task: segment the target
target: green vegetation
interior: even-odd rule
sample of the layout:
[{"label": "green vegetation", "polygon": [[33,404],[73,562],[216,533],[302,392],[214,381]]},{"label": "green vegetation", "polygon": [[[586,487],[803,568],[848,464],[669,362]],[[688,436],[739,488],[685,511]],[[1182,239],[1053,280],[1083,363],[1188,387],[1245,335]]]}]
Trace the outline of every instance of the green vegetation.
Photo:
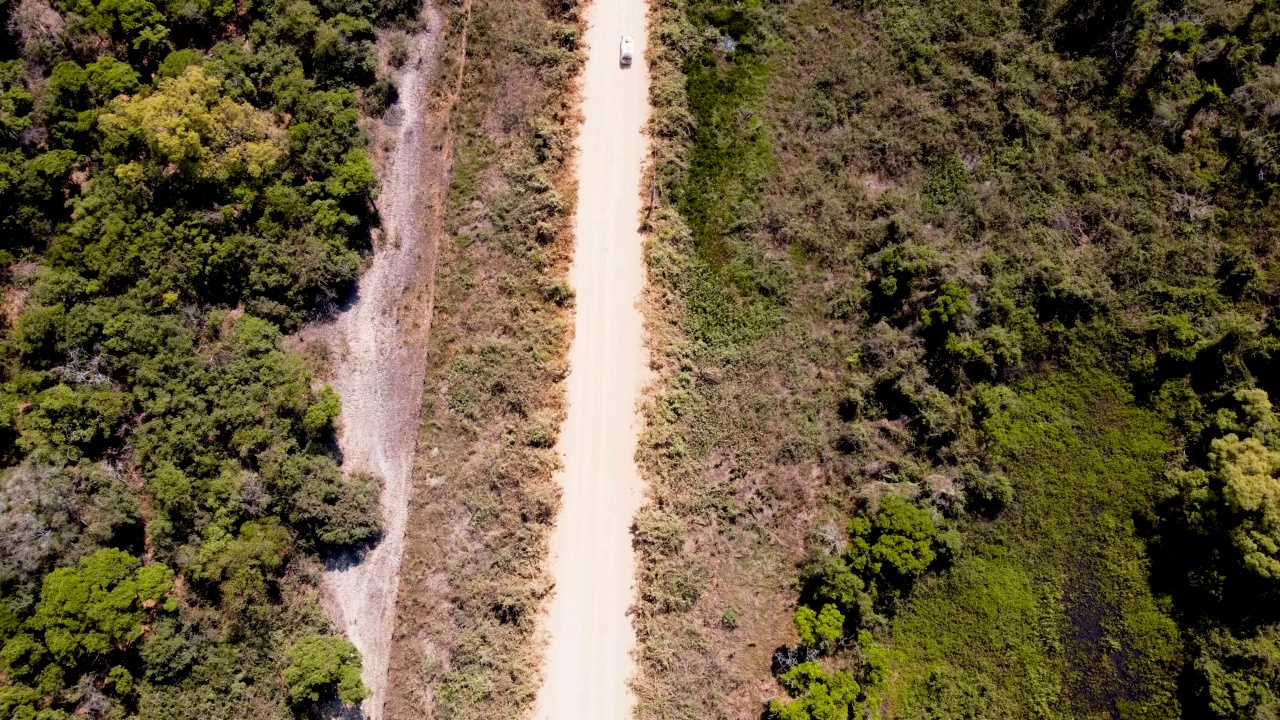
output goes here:
[{"label": "green vegetation", "polygon": [[1163,469],[1170,450],[1168,425],[1153,413],[1132,407],[1132,399],[1112,381],[1093,377],[1055,376],[1025,385],[980,426],[985,457],[1006,469],[1019,494],[1017,503],[993,521],[970,518],[965,552],[948,572],[929,578],[898,611],[888,632],[897,670],[892,698],[904,717],[1092,717],[1119,708],[1128,718],[1178,715],[1176,679],[1183,650],[1168,598],[1154,595],[1149,580],[1150,564],[1139,526],[1153,516]]},{"label": "green vegetation", "polygon": [[[1269,2],[1007,2],[1003,0],[801,0],[791,3],[666,0],[656,14],[653,94],[659,194],[649,255],[664,388],[652,405],[641,458],[653,497],[635,532],[641,560],[641,717],[907,717],[1270,717],[1280,706],[1276,575],[1280,560],[1280,447],[1271,403],[1278,394],[1280,275],[1273,248],[1280,220],[1275,107],[1280,15]],[[758,687],[775,677],[779,698],[761,708]],[[874,656],[886,668],[880,685],[866,680]]]},{"label": "green vegetation", "polygon": [[[171,612],[177,608],[176,600],[165,597],[173,588],[173,572],[163,565],[155,564],[139,568],[139,561],[126,553],[112,548],[103,548],[82,559],[75,568],[59,568],[45,577],[40,601],[29,623],[32,629],[43,633],[45,644],[53,658],[64,666],[74,666],[87,656],[107,654],[115,647],[127,646],[141,637],[146,616],[145,608],[154,608],[158,602],[164,601],[164,610]],[[39,646],[31,643],[29,636],[20,643],[24,655],[40,652]]]},{"label": "green vegetation", "polygon": [[287,665],[283,673],[284,681],[288,687],[290,699],[295,703],[304,701],[317,702],[324,697],[335,695],[345,704],[356,705],[367,696],[361,680],[362,664],[358,653],[352,644],[341,638],[312,635],[301,639],[286,652]]},{"label": "green vegetation", "polygon": [[0,717],[267,718],[309,713],[316,704],[362,700],[358,654],[330,632],[313,587],[320,553],[357,549],[378,536],[376,478],[343,475],[332,438],[341,402],[282,341],[290,332],[349,292],[367,250],[375,180],[360,119],[382,109],[373,44],[376,24],[413,22],[417,4],[290,0],[153,4],[148,0],[12,0],[0,4],[0,324],[0,594]]},{"label": "green vegetation", "polygon": [[846,720],[849,716],[849,706],[857,700],[861,690],[855,679],[843,670],[828,674],[817,664],[811,661],[797,665],[779,676],[779,682],[798,700],[784,705],[776,700],[770,702],[769,712],[784,720]]}]

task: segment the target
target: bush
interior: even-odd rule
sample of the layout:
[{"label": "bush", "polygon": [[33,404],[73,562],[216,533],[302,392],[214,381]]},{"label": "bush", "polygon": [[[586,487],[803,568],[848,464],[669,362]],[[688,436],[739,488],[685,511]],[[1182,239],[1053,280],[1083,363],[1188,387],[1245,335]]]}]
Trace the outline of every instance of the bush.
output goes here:
[{"label": "bush", "polygon": [[844,558],[836,555],[826,555],[806,568],[801,577],[803,590],[801,596],[802,602],[813,607],[821,607],[833,605],[845,613],[858,617],[861,613],[857,611],[865,598],[866,584],[863,579],[853,572]]},{"label": "bush", "polygon": [[301,639],[286,651],[286,665],[283,675],[292,703],[306,702],[317,703],[324,699],[335,697],[348,706],[357,705],[369,694],[361,679],[362,665],[359,654],[351,643],[340,637],[312,635]]},{"label": "bush", "polygon": [[861,689],[852,676],[842,671],[830,674],[825,671],[815,662],[809,661],[797,665],[779,676],[778,680],[796,700],[788,704],[776,699],[769,702],[768,715],[779,720],[848,720],[851,707],[857,700]]},{"label": "bush", "polygon": [[834,604],[825,604],[819,613],[808,607],[802,607],[797,610],[793,617],[795,627],[802,642],[805,646],[821,649],[829,649],[843,638],[844,616]]},{"label": "bush", "polygon": [[[102,655],[129,645],[142,636],[144,621],[173,587],[173,572],[162,565],[139,566],[141,562],[122,551],[106,547],[81,560],[75,568],[62,568],[54,571],[45,578],[40,600],[30,624],[43,633],[45,643],[54,657],[65,666],[73,667],[87,657]],[[164,608],[171,611],[177,607],[172,598],[164,602]]]},{"label": "bush", "polygon": [[963,485],[967,510],[989,518],[997,516],[1014,498],[1014,490],[1007,476],[999,472],[985,473],[973,467],[969,467],[962,471],[960,478]]},{"label": "bush", "polygon": [[397,69],[403,66],[407,59],[409,54],[406,34],[401,31],[395,31],[390,37],[388,53],[388,62],[390,66]]},{"label": "bush", "polygon": [[849,522],[850,543],[847,553],[850,569],[874,578],[882,578],[888,585],[905,589],[928,568],[936,556],[933,545],[937,529],[928,511],[897,496],[890,495],[884,498],[878,511],[870,518],[855,518]]}]

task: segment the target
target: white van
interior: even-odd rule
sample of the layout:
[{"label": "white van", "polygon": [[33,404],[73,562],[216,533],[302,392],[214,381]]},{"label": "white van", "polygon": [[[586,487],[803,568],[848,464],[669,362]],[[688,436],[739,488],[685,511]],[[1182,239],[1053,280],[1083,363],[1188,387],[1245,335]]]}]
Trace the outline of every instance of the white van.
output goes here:
[{"label": "white van", "polygon": [[632,64],[634,53],[634,42],[632,36],[621,36],[620,47],[620,63],[626,67]]}]

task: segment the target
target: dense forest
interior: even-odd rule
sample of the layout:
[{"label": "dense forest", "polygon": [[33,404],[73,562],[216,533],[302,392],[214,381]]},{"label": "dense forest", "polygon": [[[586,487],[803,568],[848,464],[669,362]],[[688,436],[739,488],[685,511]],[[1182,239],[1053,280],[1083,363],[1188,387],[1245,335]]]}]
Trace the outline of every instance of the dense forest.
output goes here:
[{"label": "dense forest", "polygon": [[333,437],[342,402],[282,338],[348,294],[370,248],[376,180],[361,119],[381,112],[394,97],[393,84],[378,76],[375,28],[415,23],[417,4],[360,0],[4,0],[0,7],[0,331],[0,718],[285,718],[328,702],[357,703],[364,695],[359,654],[332,632],[314,589],[321,553],[357,547],[377,537],[377,478],[343,473]]},{"label": "dense forest", "polygon": [[1280,711],[1280,430],[1273,401],[1280,396],[1280,64],[1280,6],[1269,0],[1025,0],[664,0],[655,7],[654,124],[660,204],[652,222],[650,320],[664,373],[641,454],[653,501],[635,527],[641,558],[639,715],[648,718],[764,717],[833,720],[874,715],[908,718],[1272,718]]}]

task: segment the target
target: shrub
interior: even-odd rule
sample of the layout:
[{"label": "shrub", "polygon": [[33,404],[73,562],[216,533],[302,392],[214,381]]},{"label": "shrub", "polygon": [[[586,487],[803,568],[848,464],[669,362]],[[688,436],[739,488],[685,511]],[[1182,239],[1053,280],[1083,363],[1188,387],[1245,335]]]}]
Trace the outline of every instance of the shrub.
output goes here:
[{"label": "shrub", "polygon": [[779,720],[847,720],[850,715],[850,708],[857,700],[861,690],[854,678],[843,671],[829,674],[812,660],[797,665],[779,676],[779,681],[796,699],[788,704],[776,699],[769,702],[768,715]]},{"label": "shrub", "polygon": [[812,648],[828,649],[837,643],[843,636],[844,616],[835,605],[825,604],[819,613],[808,607],[800,607],[793,616],[795,628],[803,644]]},{"label": "shrub", "polygon": [[801,598],[805,604],[817,607],[833,605],[846,614],[859,615],[857,611],[865,595],[866,587],[864,580],[852,571],[844,558],[837,555],[826,555],[806,568],[801,578],[803,588]]},{"label": "shrub", "polygon": [[[88,656],[101,655],[131,644],[142,635],[144,622],[148,615],[173,587],[173,572],[162,565],[139,566],[140,562],[125,552],[111,548],[104,548],[82,559],[75,568],[62,568],[54,571],[45,578],[40,602],[31,621],[32,626],[43,633],[45,643],[54,657],[63,665],[74,666]],[[164,603],[165,610],[174,610],[177,604],[171,598]]]},{"label": "shrub", "polygon": [[925,572],[936,556],[932,545],[938,531],[928,511],[897,496],[885,497],[877,512],[870,518],[855,518],[849,522],[850,544],[847,552],[850,568],[857,572],[885,579],[889,585],[904,588]]},{"label": "shrub", "polygon": [[969,511],[990,518],[999,514],[1014,498],[1014,490],[1007,476],[999,472],[985,473],[973,467],[969,467],[962,471],[960,478],[963,484],[966,506]]},{"label": "shrub", "polygon": [[346,705],[357,705],[369,694],[361,679],[362,665],[359,654],[351,643],[340,637],[313,635],[302,638],[286,651],[286,665],[283,676],[291,700],[294,704],[305,702],[317,703],[326,698],[335,697]]},{"label": "shrub", "polygon": [[727,608],[721,612],[720,622],[721,626],[729,630],[734,630],[739,627],[741,620],[739,613],[734,608]]},{"label": "shrub", "polygon": [[390,66],[397,69],[403,66],[407,59],[409,54],[406,34],[401,31],[396,31],[391,34],[388,52],[388,62]]}]

